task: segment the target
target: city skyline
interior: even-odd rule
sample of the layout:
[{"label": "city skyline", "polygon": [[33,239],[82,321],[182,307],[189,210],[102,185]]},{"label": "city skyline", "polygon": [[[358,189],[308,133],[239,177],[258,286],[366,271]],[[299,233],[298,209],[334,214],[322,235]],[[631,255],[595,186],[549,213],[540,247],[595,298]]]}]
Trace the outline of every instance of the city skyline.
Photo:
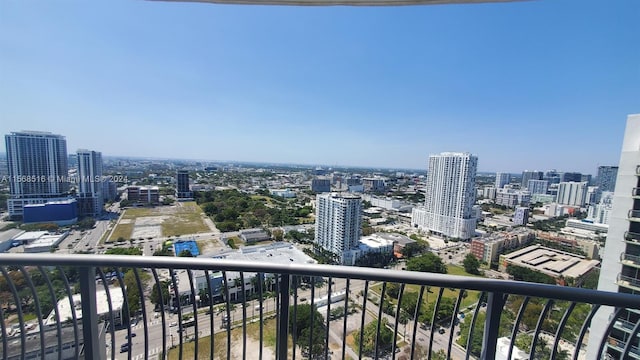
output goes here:
[{"label": "city skyline", "polygon": [[633,15],[640,10],[638,2],[582,1],[579,7],[567,1],[397,8],[325,8],[253,7],[143,2],[139,3],[103,3],[81,6],[35,2],[5,2],[0,5],[0,131],[41,130],[66,135],[71,151],[82,148],[99,149],[104,155],[196,159],[226,159],[230,161],[422,169],[428,155],[448,151],[466,151],[479,155],[479,170],[518,173],[525,169],[558,169],[593,174],[599,165],[617,165],[626,114],[639,112],[638,49],[635,45],[640,28]]}]

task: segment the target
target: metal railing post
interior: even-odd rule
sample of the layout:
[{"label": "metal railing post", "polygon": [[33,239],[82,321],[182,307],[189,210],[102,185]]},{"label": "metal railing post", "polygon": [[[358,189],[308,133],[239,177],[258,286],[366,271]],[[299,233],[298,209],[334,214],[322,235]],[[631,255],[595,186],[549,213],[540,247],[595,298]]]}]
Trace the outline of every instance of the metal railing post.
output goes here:
[{"label": "metal railing post", "polygon": [[483,336],[481,355],[481,360],[491,360],[495,359],[498,335],[499,333],[500,319],[505,300],[504,294],[499,292],[490,292],[488,297],[485,324],[485,330]]},{"label": "metal railing post", "polygon": [[104,349],[104,345],[100,346],[99,338],[98,319],[96,299],[95,267],[83,267],[79,269],[80,292],[81,296],[82,320],[83,346],[84,359],[101,359],[105,356],[99,352]]},{"label": "metal railing post", "polygon": [[280,275],[279,299],[279,309],[277,309],[278,319],[279,317],[277,337],[278,345],[277,360],[286,360],[288,355],[288,334],[289,312],[289,298],[290,276],[291,275],[285,274]]}]

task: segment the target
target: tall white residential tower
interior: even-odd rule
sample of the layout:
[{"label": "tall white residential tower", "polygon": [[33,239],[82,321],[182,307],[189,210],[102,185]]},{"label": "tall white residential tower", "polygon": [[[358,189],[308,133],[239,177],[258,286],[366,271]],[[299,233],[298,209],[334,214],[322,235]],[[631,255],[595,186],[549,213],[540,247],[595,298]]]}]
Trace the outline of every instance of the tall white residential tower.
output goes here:
[{"label": "tall white residential tower", "polygon": [[558,187],[557,200],[556,202],[563,205],[577,206],[581,207],[585,205],[587,196],[588,186],[588,182],[560,182]]},{"label": "tall white residential tower", "polygon": [[104,204],[103,199],[103,166],[102,157],[100,152],[81,149],[77,151],[78,172],[77,189],[78,206],[80,215],[98,216],[102,213]]},{"label": "tall white residential tower", "polygon": [[459,153],[448,152],[435,155],[430,155],[429,160],[425,199],[425,207],[415,208],[412,214],[412,224],[423,229],[446,237],[468,239],[474,236],[476,224],[476,218],[473,208],[476,197],[475,185],[477,166],[477,157],[469,153]]},{"label": "tall white residential tower", "polygon": [[10,187],[10,197],[7,202],[9,215],[12,219],[22,219],[24,206],[30,204],[42,204],[47,202],[67,199],[69,189],[68,176],[68,161],[65,137],[47,132],[21,131],[5,135],[6,152]]},{"label": "tall white residential tower", "polygon": [[495,187],[496,189],[500,189],[504,187],[504,185],[509,184],[510,182],[510,175],[509,173],[505,173],[497,172],[496,174]]},{"label": "tall white residential tower", "polygon": [[[601,264],[601,269],[598,286],[598,290],[610,291],[637,295],[640,303],[640,194],[638,190],[640,186],[640,114],[628,115],[613,198],[613,205],[609,221],[609,228]],[[601,341],[607,335],[604,358],[611,358],[620,359],[622,352],[630,338],[634,327],[640,322],[640,312],[632,310],[622,311],[609,334],[605,334],[606,327],[594,325],[609,323],[615,309],[607,306],[602,306],[591,322],[587,359],[602,358],[598,352]],[[632,343],[630,359],[640,359],[640,351],[639,346],[640,336],[636,336]]]},{"label": "tall white residential tower", "polygon": [[331,253],[340,264],[347,265],[353,265],[356,259],[358,251],[358,244],[361,234],[362,204],[361,197],[357,195],[348,193],[325,193],[323,194],[318,194],[316,200],[316,211],[315,242],[318,247],[327,252]]}]

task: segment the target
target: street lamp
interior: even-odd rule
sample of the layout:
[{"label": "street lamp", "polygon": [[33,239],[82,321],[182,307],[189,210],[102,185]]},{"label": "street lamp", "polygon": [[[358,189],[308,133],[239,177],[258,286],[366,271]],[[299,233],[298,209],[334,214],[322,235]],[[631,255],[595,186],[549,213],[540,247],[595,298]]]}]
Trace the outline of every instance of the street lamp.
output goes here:
[{"label": "street lamp", "polygon": [[171,346],[173,349],[174,345],[174,334],[172,333],[170,333],[171,339]]}]

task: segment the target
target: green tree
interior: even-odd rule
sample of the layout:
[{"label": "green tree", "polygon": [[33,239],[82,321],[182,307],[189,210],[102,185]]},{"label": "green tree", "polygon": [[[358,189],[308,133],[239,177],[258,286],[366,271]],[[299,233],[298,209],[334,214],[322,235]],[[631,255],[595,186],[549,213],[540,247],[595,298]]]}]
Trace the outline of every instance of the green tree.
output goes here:
[{"label": "green tree", "polygon": [[[168,304],[170,294],[169,291],[169,286],[170,282],[165,280],[160,282],[160,286],[157,282],[153,285],[152,290],[149,296],[149,300],[157,307],[162,307],[162,305]],[[158,285],[160,287],[160,291],[162,294],[162,299],[164,300],[164,304],[162,304],[161,298],[158,292]]]},{"label": "green tree", "polygon": [[[366,325],[362,332],[362,350],[363,354],[370,355],[375,353],[377,329],[379,320],[375,320]],[[380,334],[378,334],[378,351],[383,353],[390,350],[392,346],[394,334],[392,330],[387,327],[387,321],[384,317],[380,326]],[[360,339],[361,335],[358,331],[354,336],[355,340],[356,348],[360,348]]]},{"label": "green tree", "polygon": [[[443,321],[447,321],[451,319],[455,308],[455,299],[448,297],[443,297],[440,301],[437,311],[435,321],[437,323]],[[426,310],[424,320],[425,323],[430,324],[434,312],[435,302],[430,302]]]},{"label": "green tree", "polygon": [[276,229],[272,231],[272,236],[275,241],[282,241],[283,239],[283,235],[284,235],[283,231],[279,229]]},{"label": "green tree", "polygon": [[96,221],[94,218],[90,217],[86,217],[76,223],[80,229],[90,229],[94,227],[96,223]]},{"label": "green tree", "polygon": [[[410,319],[414,319],[416,308],[418,304],[418,293],[414,292],[406,292],[402,298],[401,305],[401,309],[408,315]],[[420,307],[418,316],[424,311],[423,306]]]},{"label": "green tree", "polygon": [[484,329],[482,325],[484,324],[486,317],[486,312],[479,312],[477,315],[475,324],[473,334],[470,334],[471,322],[472,321],[465,321],[460,324],[460,333],[461,335],[457,341],[460,346],[466,347],[468,340],[470,335],[472,336],[471,345],[470,351],[472,355],[479,356],[481,352],[482,347],[483,331]]},{"label": "green tree", "polygon": [[468,253],[464,259],[463,261],[463,265],[466,272],[470,274],[474,274],[479,275],[480,273],[479,269],[480,263],[478,259],[472,254]]},{"label": "green tree", "polygon": [[547,284],[556,284],[555,279],[545,274],[526,268],[513,265],[508,265],[506,271],[509,275],[513,276],[515,280],[521,281],[532,282]]},{"label": "green tree", "polygon": [[133,270],[129,270],[125,273],[123,281],[125,286],[129,311],[129,316],[135,316],[141,307],[141,295],[139,291]]},{"label": "green tree", "polygon": [[428,247],[424,242],[412,242],[414,243],[409,243],[402,248],[402,255],[406,258],[410,258],[416,255],[419,255],[427,251]]},{"label": "green tree", "polygon": [[[547,345],[546,341],[543,338],[539,337],[536,343],[535,351],[536,350],[533,360],[550,359],[551,352]],[[517,347],[529,354],[533,340],[533,337],[528,334],[522,333],[517,335],[514,343]]]},{"label": "green tree", "polygon": [[440,273],[447,274],[447,269],[441,258],[430,252],[424,254],[417,257],[414,257],[408,260],[406,268],[410,271],[428,272],[435,273]]},{"label": "green tree", "polygon": [[[292,315],[289,319],[289,328],[292,334],[294,333],[294,323],[295,325],[296,345],[300,346],[303,351],[307,351],[315,355],[323,354],[326,334],[322,315],[313,307],[309,304],[300,304],[295,307],[296,315],[295,320]],[[292,305],[289,310],[289,314],[293,314],[294,308]],[[309,348],[309,339],[311,335],[311,348]],[[312,321],[312,313],[313,315],[313,324]],[[311,333],[311,328],[314,331]]]},{"label": "green tree", "polygon": [[106,251],[105,250],[105,254],[114,255],[142,255],[142,252],[140,248],[136,247],[120,247],[116,248],[111,248]]},{"label": "green tree", "polygon": [[193,255],[190,250],[186,249],[180,252],[178,256],[181,257],[193,257]]}]

